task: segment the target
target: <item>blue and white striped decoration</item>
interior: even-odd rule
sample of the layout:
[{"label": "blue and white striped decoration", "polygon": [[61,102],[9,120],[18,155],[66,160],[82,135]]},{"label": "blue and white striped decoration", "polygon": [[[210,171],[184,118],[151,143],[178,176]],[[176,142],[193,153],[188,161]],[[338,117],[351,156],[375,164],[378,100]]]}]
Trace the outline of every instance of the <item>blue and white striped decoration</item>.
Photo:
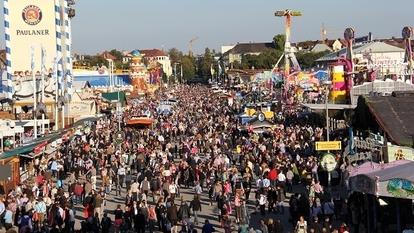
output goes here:
[{"label": "blue and white striped decoration", "polygon": [[57,70],[57,75],[59,91],[57,89],[59,96],[62,96],[62,89],[63,91],[62,84],[63,73],[62,58],[62,29],[61,31],[62,25],[62,18],[60,0],[55,0],[55,15],[56,35],[56,48],[57,52],[56,55],[59,60],[58,59]]},{"label": "blue and white striped decoration", "polygon": [[64,28],[65,42],[65,51],[66,56],[64,60],[65,64],[66,82],[66,92],[70,98],[73,92],[72,89],[72,68],[71,47],[71,25],[70,19],[68,13],[69,13],[68,0],[64,0],[64,12],[63,17],[64,25],[63,30]]},{"label": "blue and white striped decoration", "polygon": [[[13,85],[12,76],[13,72],[11,66],[11,59],[10,38],[10,28],[9,9],[8,0],[4,0],[3,7],[4,16],[4,20],[5,24],[4,25],[5,29],[6,51],[6,66],[7,78],[6,85],[2,88],[6,95],[7,100],[8,99],[12,99],[14,90]],[[1,82],[2,84],[2,79]]]}]

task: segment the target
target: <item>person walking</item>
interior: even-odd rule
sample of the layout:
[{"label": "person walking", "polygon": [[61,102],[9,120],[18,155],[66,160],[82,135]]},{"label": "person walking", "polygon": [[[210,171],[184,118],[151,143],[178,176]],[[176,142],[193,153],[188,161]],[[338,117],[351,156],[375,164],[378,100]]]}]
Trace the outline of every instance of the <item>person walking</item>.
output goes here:
[{"label": "person walking", "polygon": [[306,233],[308,232],[307,227],[307,222],[304,218],[303,216],[300,216],[295,228],[295,233]]},{"label": "person walking", "polygon": [[121,205],[117,205],[117,207],[115,211],[114,210],[115,222],[114,221],[115,228],[115,232],[118,233],[120,232],[120,228],[123,222],[123,210],[121,209]]},{"label": "person walking", "polygon": [[196,194],[194,197],[194,198],[190,203],[190,209],[191,209],[194,216],[194,222],[197,226],[199,224],[198,217],[198,213],[202,211],[201,203],[199,197],[200,196]]},{"label": "person walking", "polygon": [[109,233],[112,226],[112,221],[110,217],[109,218],[107,213],[104,213],[101,223],[101,225],[102,233]]},{"label": "person walking", "polygon": [[155,209],[156,208],[152,205],[149,205],[148,210],[148,215],[147,219],[148,223],[148,228],[150,233],[153,233],[154,231],[155,226],[157,222],[157,215]]},{"label": "person walking", "polygon": [[207,218],[205,221],[205,223],[202,228],[202,232],[200,233],[212,233],[216,231],[214,227],[209,221]]}]

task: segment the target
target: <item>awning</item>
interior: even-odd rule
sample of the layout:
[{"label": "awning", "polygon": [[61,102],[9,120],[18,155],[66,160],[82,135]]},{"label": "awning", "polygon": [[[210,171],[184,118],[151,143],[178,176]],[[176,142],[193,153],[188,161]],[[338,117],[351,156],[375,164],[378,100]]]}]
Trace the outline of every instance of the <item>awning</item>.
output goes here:
[{"label": "awning", "polygon": [[38,143],[33,143],[28,145],[22,146],[15,149],[9,151],[5,151],[0,157],[0,159],[5,159],[18,155],[27,154],[33,151],[34,148],[44,142],[36,142]]},{"label": "awning", "polygon": [[125,92],[119,91],[120,92],[116,92],[102,93],[102,98],[110,102],[121,102],[122,105],[125,105],[126,101],[126,97]]},{"label": "awning", "polygon": [[[0,155],[0,159],[5,159],[18,155],[27,154],[34,151],[35,147],[38,150],[44,148],[47,144],[47,143],[55,141],[59,139],[65,134],[69,132],[69,129],[65,129],[42,137],[32,141],[29,144],[21,146],[15,149],[8,151],[6,151],[1,154]],[[86,121],[95,121],[99,119],[101,117],[89,117],[91,118],[86,118],[74,123],[71,127],[72,128],[82,125],[84,125]]]},{"label": "awning", "polygon": [[[354,172],[355,175],[350,177],[349,182],[351,191],[372,194],[372,195],[397,198],[414,199],[414,174],[412,171],[414,167],[414,162],[405,160],[401,160],[390,163],[379,165],[372,165],[375,167],[369,171],[363,172]],[[366,170],[367,165],[365,165],[365,170]]]},{"label": "awning", "polygon": [[127,125],[151,125],[154,121],[153,119],[149,118],[141,117],[143,118],[134,118],[127,121]]}]

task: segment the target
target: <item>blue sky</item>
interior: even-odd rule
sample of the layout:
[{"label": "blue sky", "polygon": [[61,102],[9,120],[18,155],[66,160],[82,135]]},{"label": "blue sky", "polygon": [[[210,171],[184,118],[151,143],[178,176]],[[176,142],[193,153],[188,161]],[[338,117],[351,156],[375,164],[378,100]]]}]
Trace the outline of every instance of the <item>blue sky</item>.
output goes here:
[{"label": "blue sky", "polygon": [[342,37],[343,31],[348,25],[354,27],[358,36],[366,35],[370,30],[376,38],[396,36],[400,37],[402,27],[406,25],[414,25],[414,0],[350,0],[346,1],[328,0],[78,0],[76,6],[77,15],[72,22],[74,51],[84,53],[95,53],[102,50],[115,48],[129,50],[136,48],[170,48],[175,47],[187,52],[187,43],[193,36],[198,36],[199,40],[193,45],[196,52],[202,52],[206,46],[218,50],[221,45],[243,42],[259,42],[270,41],[275,34],[283,33],[283,20],[273,16],[274,11],[288,8],[302,11],[304,16],[293,19],[292,40],[297,41],[320,38],[321,24],[325,24],[329,38],[337,38]]}]

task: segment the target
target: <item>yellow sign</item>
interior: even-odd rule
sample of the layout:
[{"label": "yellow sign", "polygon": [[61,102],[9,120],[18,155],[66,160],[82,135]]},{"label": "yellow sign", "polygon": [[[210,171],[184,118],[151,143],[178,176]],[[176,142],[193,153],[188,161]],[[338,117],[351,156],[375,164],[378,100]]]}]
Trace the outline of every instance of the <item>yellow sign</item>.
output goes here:
[{"label": "yellow sign", "polygon": [[341,150],[341,141],[319,141],[321,142],[316,142],[315,149],[318,151],[338,150]]},{"label": "yellow sign", "polygon": [[245,111],[246,115],[251,116],[253,116],[256,112],[256,110],[252,108],[246,108]]}]

